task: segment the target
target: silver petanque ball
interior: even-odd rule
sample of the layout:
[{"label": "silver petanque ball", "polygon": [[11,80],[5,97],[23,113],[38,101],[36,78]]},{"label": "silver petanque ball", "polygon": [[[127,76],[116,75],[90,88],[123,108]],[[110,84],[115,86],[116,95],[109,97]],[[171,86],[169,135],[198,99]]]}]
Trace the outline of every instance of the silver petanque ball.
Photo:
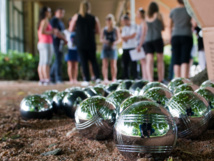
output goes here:
[{"label": "silver petanque ball", "polygon": [[59,92],[53,97],[52,106],[53,104],[53,109],[54,113],[59,114],[64,114],[65,113],[64,110],[63,100],[65,96],[68,92],[64,91],[60,92]]},{"label": "silver petanque ball", "polygon": [[207,129],[211,114],[210,108],[208,102],[201,96],[196,93],[188,91],[184,92],[181,92],[173,96],[169,101],[167,105],[169,109],[169,111],[174,118],[176,122],[178,129],[178,136],[182,138],[196,138],[200,135]]},{"label": "silver petanque ball", "polygon": [[40,95],[31,95],[26,97],[21,101],[20,108],[21,117],[24,119],[48,119],[52,118],[53,111],[53,107],[52,106],[48,101],[48,100]]},{"label": "silver petanque ball", "polygon": [[209,123],[209,128],[213,129],[214,127],[214,88],[210,87],[205,87],[207,88],[200,88],[195,91],[197,93],[203,97],[207,100],[211,109],[211,115],[212,117]]},{"label": "silver petanque ball", "polygon": [[63,107],[66,115],[71,118],[74,118],[74,115],[77,108],[81,102],[89,97],[90,97],[90,96],[86,94],[83,90],[76,89],[71,92],[67,93],[64,97],[62,103],[63,101]]},{"label": "silver petanque ball", "polygon": [[85,91],[85,93],[90,97],[98,95],[97,94],[97,93],[94,89],[93,87],[86,87],[88,88],[84,88],[83,91]]},{"label": "silver petanque ball", "polygon": [[151,82],[147,84],[146,84],[140,92],[140,95],[142,95],[148,91],[150,89],[154,87],[161,87],[167,89],[169,88],[164,84],[159,82]]},{"label": "silver petanque ball", "polygon": [[199,88],[198,86],[191,83],[184,83],[186,84],[179,85],[179,86],[175,88],[174,93],[175,94],[176,94],[183,91],[192,91],[193,92]]},{"label": "silver petanque ball", "polygon": [[127,160],[132,161],[142,157],[146,154],[152,154],[154,158],[158,158],[170,153],[174,147],[176,143],[177,137],[177,128],[174,120],[170,113],[164,108],[158,104],[154,102],[146,101],[141,101],[143,102],[138,102],[130,106],[125,110],[121,114],[118,118],[115,124],[114,135],[114,140],[117,148],[120,152]]},{"label": "silver petanque ball", "polygon": [[116,108],[114,104],[108,101],[105,97],[99,96],[96,96],[89,98],[82,102],[75,112],[75,117],[76,127],[79,131],[81,135],[89,139],[103,140],[105,139],[112,138],[113,134],[113,126],[116,120]]},{"label": "silver petanque ball", "polygon": [[92,88],[96,91],[97,95],[106,97],[110,94],[109,93],[104,87],[100,86],[96,86]]},{"label": "silver petanque ball", "polygon": [[129,90],[130,90],[130,92],[134,95],[139,95],[140,93],[140,92],[144,86],[148,84],[148,81],[142,80],[138,80],[140,81],[137,81],[134,83],[132,85]]},{"label": "silver petanque ball", "polygon": [[115,104],[117,113],[118,115],[120,112],[120,106],[123,101],[129,97],[133,95],[127,90],[117,90],[119,91],[112,92],[107,98],[108,100],[114,104]]},{"label": "silver petanque ball", "polygon": [[118,113],[121,113],[128,107],[135,103],[143,101],[151,101],[152,103],[152,100],[148,98],[147,98],[144,96],[132,96],[128,98],[123,101],[120,107],[120,112]]},{"label": "silver petanque ball", "polygon": [[213,82],[209,80],[206,81],[201,84],[201,87],[206,88],[206,87],[210,87],[214,88],[214,82]]},{"label": "silver petanque ball", "polygon": [[41,96],[47,99],[50,104],[52,104],[53,98],[58,92],[58,90],[47,90],[49,91],[45,91]]},{"label": "silver petanque ball", "polygon": [[125,80],[121,82],[118,87],[117,90],[128,90],[134,82],[135,81],[129,80]]},{"label": "silver petanque ball", "polygon": [[154,87],[150,89],[143,95],[146,97],[150,99],[151,99],[157,103],[162,105],[162,106],[166,107],[166,105],[169,100],[173,95],[167,88],[159,87]]},{"label": "silver petanque ball", "polygon": [[179,86],[180,85],[187,83],[192,83],[189,79],[183,78],[176,78],[172,80],[168,85],[169,90],[173,92],[174,93],[175,88]]},{"label": "silver petanque ball", "polygon": [[117,90],[118,87],[120,83],[113,83],[109,84],[107,87],[106,85],[106,90],[110,93],[111,93]]}]

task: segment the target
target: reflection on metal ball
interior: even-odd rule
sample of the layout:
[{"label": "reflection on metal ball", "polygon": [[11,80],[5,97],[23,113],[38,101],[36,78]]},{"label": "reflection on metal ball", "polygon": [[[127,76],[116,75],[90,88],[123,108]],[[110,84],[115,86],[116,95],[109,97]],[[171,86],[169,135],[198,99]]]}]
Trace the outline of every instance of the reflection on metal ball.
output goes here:
[{"label": "reflection on metal ball", "polygon": [[100,96],[95,96],[90,98],[89,98],[82,102],[78,107],[75,114],[76,127],[79,131],[81,135],[89,139],[103,140],[105,139],[112,138],[113,134],[113,126],[115,122],[116,118],[116,108],[114,104],[110,102],[105,98]]},{"label": "reflection on metal ball", "polygon": [[214,82],[213,82],[209,80],[205,81],[204,83],[202,83],[201,87],[206,88],[206,87],[210,87],[214,88]]},{"label": "reflection on metal ball", "polygon": [[53,104],[53,109],[54,113],[59,114],[64,114],[64,109],[63,102],[62,102],[65,96],[68,92],[62,91],[64,92],[59,92],[53,97],[52,106]]},{"label": "reflection on metal ball", "polygon": [[119,86],[119,83],[113,83],[109,84],[106,88],[106,90],[110,93],[116,91],[118,86]]},{"label": "reflection on metal ball", "polygon": [[174,93],[175,94],[176,94],[183,91],[190,91],[194,92],[195,90],[199,88],[199,87],[193,84],[189,83],[184,83],[186,84],[179,85],[179,86],[175,88]]},{"label": "reflection on metal ball", "polygon": [[94,89],[93,87],[88,87],[82,90],[86,92],[85,93],[89,96],[88,97],[96,96],[97,94],[97,93]]},{"label": "reflection on metal ball", "polygon": [[151,101],[152,103],[152,100],[148,98],[147,98],[144,96],[132,96],[128,98],[123,101],[120,107],[120,113],[121,113],[127,108],[133,104],[138,102],[145,101]]},{"label": "reflection on metal ball", "polygon": [[142,95],[148,91],[150,89],[154,87],[161,87],[167,89],[169,88],[164,84],[159,82],[151,82],[147,84],[146,84],[140,92],[140,95]]},{"label": "reflection on metal ball", "polygon": [[74,114],[76,110],[76,109],[82,101],[86,99],[87,97],[88,99],[88,96],[84,91],[80,90],[76,90],[72,92],[66,94],[63,100],[63,104],[65,113],[68,117],[73,118],[74,118]]},{"label": "reflection on metal ball", "polygon": [[156,103],[160,104],[166,108],[167,108],[166,105],[169,100],[173,95],[168,89],[160,87],[154,87],[150,89],[144,94],[144,96],[153,100],[157,102]]},{"label": "reflection on metal ball", "polygon": [[140,81],[137,81],[134,83],[132,85],[129,90],[130,90],[133,95],[139,95],[140,92],[145,85],[148,84],[148,81],[142,80],[138,80]]},{"label": "reflection on metal ball", "polygon": [[176,143],[177,135],[177,128],[173,118],[167,110],[155,102],[143,101],[131,105],[125,110],[121,114],[117,120],[114,127],[115,127],[114,134],[114,139],[116,146],[120,152],[126,159],[131,161],[136,160],[146,154],[152,154],[154,158],[159,157],[165,154],[169,154],[172,150]]},{"label": "reflection on metal ball", "polygon": [[176,78],[172,80],[168,85],[169,90],[173,92],[174,92],[175,88],[179,86],[180,85],[187,83],[192,83],[189,79],[183,78]]},{"label": "reflection on metal ball", "polygon": [[211,115],[210,108],[208,102],[201,96],[196,93],[188,91],[184,92],[181,92],[172,97],[169,101],[167,105],[171,114],[174,118],[176,122],[178,129],[178,136],[183,138],[195,138],[202,134],[207,128]]},{"label": "reflection on metal ball", "polygon": [[109,93],[104,87],[98,86],[96,86],[92,88],[96,91],[97,95],[106,97],[110,94]]},{"label": "reflection on metal ball", "polygon": [[57,90],[49,90],[45,92],[42,94],[43,97],[47,99],[50,104],[52,104],[53,98],[58,92]]},{"label": "reflection on metal ball", "polygon": [[210,87],[205,87],[207,88],[199,88],[199,89],[195,91],[197,93],[206,99],[209,103],[209,105],[211,109],[211,115],[212,117],[210,121],[209,122],[209,129],[213,129],[214,127],[214,88]]},{"label": "reflection on metal ball", "polygon": [[128,90],[134,82],[135,81],[129,80],[125,80],[121,82],[118,87],[117,90]]},{"label": "reflection on metal ball", "polygon": [[20,108],[21,117],[24,119],[50,119],[52,117],[53,109],[51,104],[49,104],[47,99],[39,95],[32,95],[25,98],[21,101]]},{"label": "reflection on metal ball", "polygon": [[129,97],[133,95],[127,90],[119,90],[117,91],[116,91],[110,94],[107,98],[108,100],[114,104],[115,104],[117,113],[118,115],[120,112],[120,106],[123,101]]},{"label": "reflection on metal ball", "polygon": [[82,90],[82,88],[80,87],[73,87],[65,89],[65,92],[70,92],[78,90]]}]

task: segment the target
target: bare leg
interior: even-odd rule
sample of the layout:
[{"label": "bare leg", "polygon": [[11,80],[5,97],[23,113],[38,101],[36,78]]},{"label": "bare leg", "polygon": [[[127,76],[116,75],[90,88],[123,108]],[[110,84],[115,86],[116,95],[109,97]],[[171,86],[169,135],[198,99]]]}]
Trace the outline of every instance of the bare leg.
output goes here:
[{"label": "bare leg", "polygon": [[50,69],[49,65],[45,65],[44,67],[43,65],[43,75],[46,81],[50,81],[50,77],[49,72],[50,74]]},{"label": "bare leg", "polygon": [[43,81],[44,79],[42,72],[42,66],[40,64],[38,67],[38,73],[40,81]]},{"label": "bare leg", "polygon": [[91,62],[89,60],[89,69],[92,80],[96,79],[95,78],[95,77],[92,66]]},{"label": "bare leg", "polygon": [[102,71],[104,82],[104,83],[108,83],[108,59],[103,59],[102,62]]},{"label": "bare leg", "polygon": [[117,78],[117,60],[112,59],[111,62],[111,72],[112,78],[112,82],[116,82]]},{"label": "bare leg", "polygon": [[157,55],[157,59],[158,73],[158,78],[159,82],[162,82],[164,79],[164,66],[163,53],[158,53]]},{"label": "bare leg", "polygon": [[182,77],[181,76],[181,67],[178,65],[174,65],[174,73],[176,78]]},{"label": "bare leg", "polygon": [[181,77],[184,78],[188,78],[189,76],[189,64],[187,63],[183,63],[181,66]]},{"label": "bare leg", "polygon": [[144,80],[147,80],[148,79],[147,75],[146,64],[146,59],[142,59],[141,62],[142,76]]},{"label": "bare leg", "polygon": [[72,62],[73,68],[73,79],[75,84],[79,83],[78,82],[77,80],[78,74],[78,62]]},{"label": "bare leg", "polygon": [[72,62],[70,61],[68,61],[67,64],[67,70],[69,78],[70,83],[73,83],[73,75],[72,72],[73,74],[72,70],[73,70],[72,66]]},{"label": "bare leg", "polygon": [[151,83],[153,81],[153,77],[154,73],[153,74],[154,64],[154,55],[150,53],[151,54],[147,54],[147,59],[146,57],[147,61],[146,65],[147,63],[146,67],[147,65],[146,69],[147,67],[147,73],[148,79]]}]

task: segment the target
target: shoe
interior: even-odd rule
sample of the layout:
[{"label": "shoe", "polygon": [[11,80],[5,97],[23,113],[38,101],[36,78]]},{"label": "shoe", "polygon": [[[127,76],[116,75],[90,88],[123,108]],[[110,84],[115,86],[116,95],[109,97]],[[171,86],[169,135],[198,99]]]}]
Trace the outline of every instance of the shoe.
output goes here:
[{"label": "shoe", "polygon": [[101,79],[96,79],[95,83],[98,84],[102,83],[101,82]]},{"label": "shoe", "polygon": [[42,86],[44,82],[43,81],[39,81],[38,85],[41,86]]},{"label": "shoe", "polygon": [[89,82],[85,81],[81,83],[82,84],[80,85],[84,87],[89,86]]},{"label": "shoe", "polygon": [[57,81],[56,84],[58,85],[62,85],[64,83],[61,81]]}]

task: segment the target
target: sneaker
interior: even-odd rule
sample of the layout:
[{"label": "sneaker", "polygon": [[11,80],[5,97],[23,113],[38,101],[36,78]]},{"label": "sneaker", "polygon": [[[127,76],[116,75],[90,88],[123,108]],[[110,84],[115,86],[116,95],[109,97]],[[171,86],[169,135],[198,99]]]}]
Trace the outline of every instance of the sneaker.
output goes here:
[{"label": "sneaker", "polygon": [[102,83],[101,82],[101,79],[96,79],[95,83],[98,84]]},{"label": "sneaker", "polygon": [[89,86],[89,82],[85,81],[81,83],[82,84],[80,85],[84,87]]},{"label": "sneaker", "polygon": [[62,85],[64,83],[61,81],[57,81],[56,84],[58,85]]},{"label": "sneaker", "polygon": [[43,81],[39,81],[38,85],[41,86],[42,86],[44,82]]}]

